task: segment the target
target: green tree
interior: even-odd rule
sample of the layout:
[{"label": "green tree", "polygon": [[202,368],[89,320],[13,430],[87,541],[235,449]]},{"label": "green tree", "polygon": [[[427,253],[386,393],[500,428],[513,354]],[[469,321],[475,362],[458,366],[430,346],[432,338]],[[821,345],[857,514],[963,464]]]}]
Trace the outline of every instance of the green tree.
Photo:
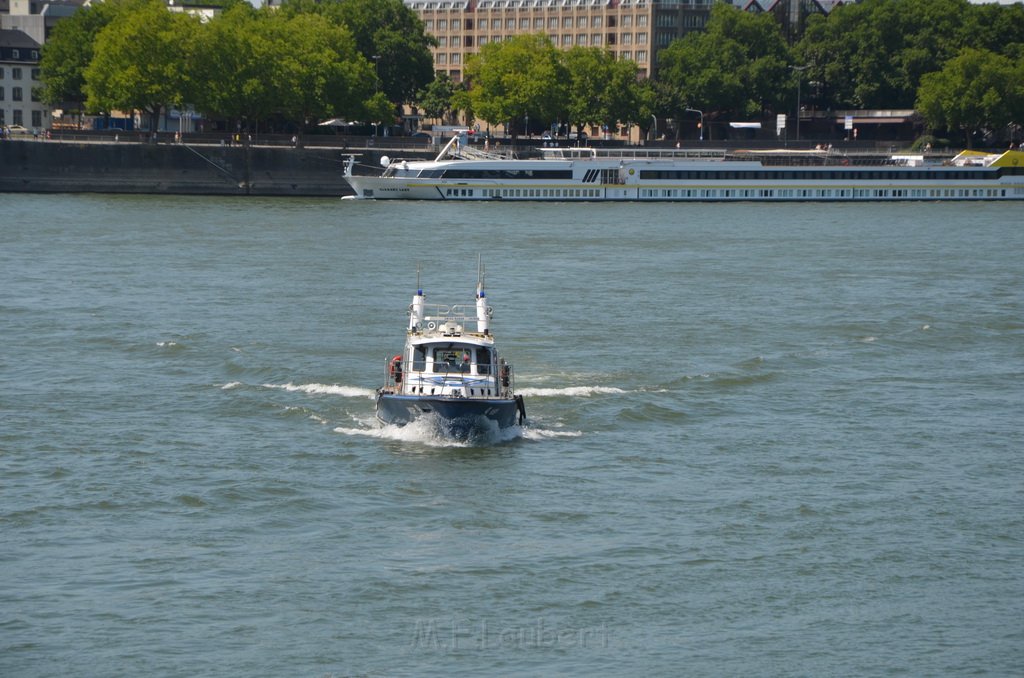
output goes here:
[{"label": "green tree", "polygon": [[640,87],[638,79],[638,68],[636,62],[629,60],[614,60],[609,65],[608,78],[602,99],[602,123],[612,128],[617,124],[643,123],[650,118],[640,108],[641,104]]},{"label": "green tree", "polygon": [[529,34],[514,37],[507,41],[489,43],[469,59],[466,68],[466,77],[469,82],[469,95],[473,111],[482,118],[495,123],[508,122],[512,124],[513,134],[517,135],[522,131],[527,116],[536,120],[553,121],[562,109],[564,71],[559,52],[545,35]]},{"label": "green tree", "polygon": [[[356,50],[354,40],[348,28],[333,23],[324,17],[316,14],[304,14],[291,18],[271,15],[263,20],[276,27],[277,48],[281,55],[275,69],[280,71],[282,87],[280,106],[283,112],[290,118],[306,122],[313,118],[340,116],[357,117],[376,104],[373,68]],[[373,118],[390,122],[391,115]]]},{"label": "green tree", "polygon": [[613,126],[619,123],[635,122],[637,117],[638,88],[636,63],[628,60],[616,60],[610,52],[599,48],[575,46],[561,55],[568,81],[562,114],[567,121],[579,129],[584,125],[604,125]]},{"label": "green tree", "polygon": [[448,74],[444,72],[437,75],[434,81],[420,91],[417,95],[415,103],[424,110],[425,117],[440,120],[444,124],[450,124],[453,116],[455,90],[456,86]]},{"label": "green tree", "polygon": [[807,77],[820,83],[825,99],[821,105],[842,108],[911,108],[922,75],[937,69],[972,38],[962,30],[973,7],[965,0],[865,0],[859,3],[837,6],[827,17],[815,16],[809,21],[803,38],[796,48],[797,60],[816,65]]},{"label": "green tree", "polygon": [[715,111],[724,118],[756,116],[783,108],[791,95],[790,54],[778,26],[770,14],[752,14],[722,3],[714,5],[705,32],[691,33],[659,52],[660,80],[683,94],[689,106],[706,111]]},{"label": "green tree", "polygon": [[434,79],[433,61],[430,49],[437,41],[425,33],[423,22],[400,0],[289,0],[280,8],[282,13],[289,16],[305,13],[319,13],[349,28],[356,42],[356,49],[368,61],[375,64],[375,72],[381,83],[381,89],[395,105],[412,102],[417,93]]},{"label": "green tree", "polygon": [[193,64],[193,81],[196,85],[191,91],[191,100],[196,107],[214,117],[225,118],[236,123],[260,120],[274,111],[281,95],[276,86],[280,76],[273,72],[279,53],[261,27],[264,17],[248,4],[239,4],[230,8],[202,27],[197,39]]},{"label": "green tree", "polygon": [[93,57],[96,36],[113,20],[122,9],[132,3],[119,0],[109,0],[81,8],[71,16],[56,23],[50,36],[42,47],[40,60],[41,78],[44,84],[40,98],[49,105],[76,104],[80,110],[86,100],[85,87],[85,71]]},{"label": "green tree", "polygon": [[1015,61],[989,51],[966,48],[955,58],[946,63],[942,70],[924,75],[918,94],[917,107],[932,128],[963,131],[967,148],[973,148],[973,137],[983,130],[1000,130],[1015,121],[1024,120],[1024,61]]},{"label": "green tree", "polygon": [[149,0],[118,14],[96,37],[94,57],[85,71],[86,108],[93,111],[141,110],[150,114],[151,129],[155,130],[161,110],[170,105],[183,105],[189,88],[188,68],[199,21],[187,14],[173,13],[159,0]]}]

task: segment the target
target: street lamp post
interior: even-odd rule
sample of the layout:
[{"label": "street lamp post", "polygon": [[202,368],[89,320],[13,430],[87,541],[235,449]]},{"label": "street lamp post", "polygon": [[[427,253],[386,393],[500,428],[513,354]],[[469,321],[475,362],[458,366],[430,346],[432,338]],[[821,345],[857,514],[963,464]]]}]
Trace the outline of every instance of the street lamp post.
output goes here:
[{"label": "street lamp post", "polygon": [[[379,62],[382,56],[378,55],[373,55],[371,58],[373,59],[375,67],[375,82],[376,90],[379,94],[381,84],[379,74]],[[373,122],[374,133],[374,137],[377,137],[377,124]]]},{"label": "street lamp post", "polygon": [[683,112],[693,112],[698,114],[699,116],[698,131],[699,129],[699,140],[703,142],[703,112],[700,110],[690,108],[686,108]]},{"label": "street lamp post", "polygon": [[653,131],[653,135],[652,140],[657,141],[658,132],[657,131],[657,118],[655,114],[652,114]]},{"label": "street lamp post", "polygon": [[796,119],[796,124],[795,137],[796,141],[800,141],[800,116],[801,84],[802,80],[801,73],[810,67],[810,64],[802,66],[790,66],[791,69],[797,73],[797,96]]}]

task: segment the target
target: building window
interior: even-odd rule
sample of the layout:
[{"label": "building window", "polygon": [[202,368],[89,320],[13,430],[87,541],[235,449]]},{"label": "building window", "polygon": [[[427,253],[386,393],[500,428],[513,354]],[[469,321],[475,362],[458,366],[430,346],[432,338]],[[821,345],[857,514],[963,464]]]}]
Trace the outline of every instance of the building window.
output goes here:
[{"label": "building window", "polygon": [[534,18],[534,30],[538,32],[542,31],[544,26],[544,18]]},{"label": "building window", "polygon": [[548,19],[548,28],[554,30],[558,28],[558,21],[557,17],[552,17]]},{"label": "building window", "polygon": [[426,32],[432,32],[434,29],[434,21],[431,19],[424,21],[424,28]]},{"label": "building window", "polygon": [[20,87],[12,87],[12,101],[22,101],[23,97],[22,88]]},{"label": "building window", "polygon": [[39,59],[39,51],[35,50],[31,50],[31,60],[36,61],[40,60]]},{"label": "building window", "polygon": [[452,65],[456,65],[461,64],[461,54],[456,53],[451,54],[450,62]]},{"label": "building window", "polygon": [[568,34],[566,34],[562,36],[562,44],[567,47],[572,45],[572,36]]},{"label": "building window", "polygon": [[510,18],[506,20],[506,29],[510,31],[514,31],[515,29],[515,20],[514,18]]},{"label": "building window", "polygon": [[461,21],[458,19],[452,19],[451,22],[451,28],[454,32],[455,31],[461,30]]},{"label": "building window", "polygon": [[632,16],[622,16],[621,26],[627,28],[632,26]]},{"label": "building window", "polygon": [[42,112],[38,110],[34,110],[31,112],[32,122],[32,126],[36,128],[42,128]]},{"label": "building window", "polygon": [[1,66],[0,67],[0,80],[4,79],[5,73],[5,68]]},{"label": "building window", "polygon": [[20,59],[20,51],[17,49],[13,49],[12,52],[12,59]]},{"label": "building window", "polygon": [[529,18],[525,17],[520,18],[519,25],[520,30],[525,31],[529,31],[530,22]]},{"label": "building window", "polygon": [[587,34],[578,34],[576,37],[576,45],[587,46]]},{"label": "building window", "polygon": [[500,29],[502,24],[500,19],[492,19],[491,25],[493,30],[498,30]]},{"label": "building window", "polygon": [[632,45],[632,33],[624,33],[621,37],[621,43],[619,44],[626,45]]},{"label": "building window", "polygon": [[592,46],[600,46],[602,43],[602,34],[592,34],[591,38],[591,42]]},{"label": "building window", "polygon": [[637,17],[637,27],[646,27],[648,24],[647,17],[646,15],[642,15]]},{"label": "building window", "polygon": [[17,80],[22,79],[22,69],[18,67],[14,67],[12,70],[12,79]]},{"label": "building window", "polygon": [[636,61],[639,63],[645,63],[647,60],[647,51],[643,50],[636,51]]},{"label": "building window", "polygon": [[36,81],[40,81],[41,69],[37,68],[33,68],[31,71],[31,79]]},{"label": "building window", "polygon": [[445,19],[439,19],[437,22],[437,26],[439,31],[446,31],[448,27],[448,21]]},{"label": "building window", "polygon": [[453,48],[457,48],[461,47],[461,37],[459,36],[452,36],[451,39],[451,45]]},{"label": "building window", "polygon": [[485,36],[481,36],[478,41],[478,43],[481,47],[487,44],[488,44],[488,38]]},{"label": "building window", "polygon": [[0,101],[3,101],[5,98],[5,89],[2,87],[0,87]]},{"label": "building window", "polygon": [[636,33],[636,44],[643,45],[647,44],[648,38],[647,33]]},{"label": "building window", "polygon": [[602,17],[598,16],[593,16],[591,26],[594,28],[601,28],[603,23]]},{"label": "building window", "polygon": [[12,124],[17,125],[23,125],[23,115],[21,109],[14,109],[12,112]]},{"label": "building window", "polygon": [[563,28],[571,28],[572,26],[572,18],[570,17],[565,17],[562,24]]},{"label": "building window", "polygon": [[438,42],[438,47],[443,48],[447,47],[448,45],[448,38],[444,36],[441,36],[437,38]]}]

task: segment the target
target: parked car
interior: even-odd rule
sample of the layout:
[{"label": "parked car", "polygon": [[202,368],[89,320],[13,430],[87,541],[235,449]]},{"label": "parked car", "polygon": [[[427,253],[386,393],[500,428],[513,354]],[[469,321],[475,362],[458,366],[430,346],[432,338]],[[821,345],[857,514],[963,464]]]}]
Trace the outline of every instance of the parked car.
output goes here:
[{"label": "parked car", "polygon": [[32,134],[32,131],[28,129],[21,125],[9,125],[5,127],[8,134],[13,135],[19,134],[28,135]]}]

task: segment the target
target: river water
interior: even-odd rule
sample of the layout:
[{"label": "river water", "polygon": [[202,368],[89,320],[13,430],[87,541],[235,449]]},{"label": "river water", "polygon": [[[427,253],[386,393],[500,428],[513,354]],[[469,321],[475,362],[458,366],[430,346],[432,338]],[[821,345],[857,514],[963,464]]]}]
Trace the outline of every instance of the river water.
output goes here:
[{"label": "river water", "polygon": [[[205,676],[758,675],[1017,675],[1024,664],[1024,234],[1019,204],[788,205],[464,204],[169,197],[5,194],[0,206],[0,676],[113,675]],[[372,395],[384,378],[385,358],[401,347],[418,264],[430,303],[471,302],[479,253],[484,259],[495,334],[517,372],[530,423],[505,435],[461,444],[435,438],[428,429],[383,427],[374,420]]]}]

